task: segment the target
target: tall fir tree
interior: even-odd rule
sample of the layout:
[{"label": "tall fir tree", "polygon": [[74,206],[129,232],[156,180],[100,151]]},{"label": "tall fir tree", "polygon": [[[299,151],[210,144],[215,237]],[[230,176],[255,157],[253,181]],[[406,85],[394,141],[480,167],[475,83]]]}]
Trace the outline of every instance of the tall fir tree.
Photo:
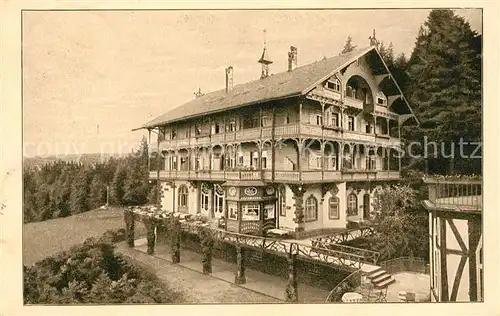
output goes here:
[{"label": "tall fir tree", "polygon": [[347,38],[343,48],[341,52],[341,54],[347,53],[352,51],[356,49],[357,46],[353,44],[353,41],[351,36],[349,35]]},{"label": "tall fir tree", "polygon": [[[461,139],[468,142],[481,140],[481,57],[477,42],[477,34],[471,30],[470,26],[463,18],[456,15],[452,10],[440,9],[431,11],[427,20],[421,28],[410,60],[408,72],[410,80],[408,98],[421,122],[421,127],[403,131],[406,137],[423,143],[423,136],[427,137],[428,141],[434,141],[445,148],[444,157],[439,147],[438,158],[429,160],[432,164],[427,171],[439,173],[454,173],[457,161],[463,162],[469,158],[461,158],[458,146]],[[472,172],[480,170],[480,161],[475,161],[468,171],[462,168],[462,172]],[[472,146],[465,146],[465,153],[473,151]],[[455,155],[451,155],[453,149]]]},{"label": "tall fir tree", "polygon": [[91,171],[86,168],[81,168],[79,171],[72,184],[70,198],[70,206],[72,215],[83,213],[89,211],[90,207],[88,199],[90,191],[90,187]]},{"label": "tall fir tree", "polygon": [[127,173],[126,169],[123,165],[119,164],[116,169],[111,185],[110,190],[110,204],[119,205],[123,205],[124,201],[123,199],[125,192],[125,188],[124,188],[126,177],[127,179]]}]

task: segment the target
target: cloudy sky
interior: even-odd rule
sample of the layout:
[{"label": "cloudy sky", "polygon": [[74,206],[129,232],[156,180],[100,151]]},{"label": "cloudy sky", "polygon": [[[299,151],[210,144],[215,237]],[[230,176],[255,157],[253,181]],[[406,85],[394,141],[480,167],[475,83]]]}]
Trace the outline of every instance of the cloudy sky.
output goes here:
[{"label": "cloudy sky", "polygon": [[[234,67],[235,84],[257,79],[260,74],[260,65],[256,62],[260,56],[263,44],[263,29],[267,29],[267,42],[270,58],[275,60],[270,72],[275,73],[287,70],[287,50],[291,44],[299,49],[298,64],[302,65],[339,53],[348,35],[352,36],[354,43],[360,47],[369,46],[368,38],[375,27],[378,39],[388,44],[392,40],[396,54],[410,54],[419,28],[428,15],[429,10],[332,10],[306,11],[293,10],[285,11],[127,11],[23,12],[23,95],[25,156],[36,155],[93,152],[124,152],[136,147],[144,132],[131,132],[145,122],[193,98],[197,89],[207,92],[224,88],[224,68],[230,65]],[[460,9],[455,12],[468,20],[474,30],[481,34],[481,11]]]}]

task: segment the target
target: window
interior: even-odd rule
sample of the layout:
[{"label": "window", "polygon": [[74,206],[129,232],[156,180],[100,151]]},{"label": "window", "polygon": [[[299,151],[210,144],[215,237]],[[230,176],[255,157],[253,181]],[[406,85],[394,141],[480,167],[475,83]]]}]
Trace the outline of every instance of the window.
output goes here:
[{"label": "window", "polygon": [[327,88],[334,91],[340,92],[340,81],[337,79],[330,79],[332,80],[328,80],[326,84],[326,88]]},{"label": "window", "polygon": [[270,219],[275,218],[275,205],[273,204],[268,204],[264,206],[264,219]]},{"label": "window", "polygon": [[241,152],[239,152],[238,155],[238,163],[241,167],[243,165],[244,161],[243,153]]},{"label": "window", "polygon": [[366,156],[366,169],[371,170],[376,170],[376,156],[372,153],[371,153]]},{"label": "window", "polygon": [[328,202],[329,210],[329,219],[339,219],[339,199],[336,197],[330,197]]},{"label": "window", "polygon": [[322,116],[320,115],[316,115],[316,125],[322,125]]},{"label": "window", "polygon": [[285,125],[290,124],[290,116],[287,112],[285,115],[284,122]]},{"label": "window", "polygon": [[224,208],[224,191],[220,185],[216,184],[214,185],[215,197],[215,212],[219,214],[220,216],[223,214]]},{"label": "window", "polygon": [[180,170],[187,171],[188,169],[188,157],[181,157],[180,160]]},{"label": "window", "polygon": [[367,123],[366,125],[365,132],[369,134],[372,132],[372,127],[370,123]]},{"label": "window", "polygon": [[234,120],[233,120],[229,121],[229,122],[227,126],[227,130],[230,132],[232,132],[236,131],[236,124]]},{"label": "window", "polygon": [[348,116],[348,129],[349,131],[353,131],[355,130],[354,125],[354,117],[352,116]]},{"label": "window", "polygon": [[237,220],[238,218],[237,203],[235,202],[229,202],[228,200],[227,204],[228,208],[228,217],[231,219]]},{"label": "window", "polygon": [[258,220],[260,219],[259,215],[260,209],[260,204],[258,203],[246,203],[248,204],[243,204],[242,209],[242,219],[245,220]]},{"label": "window", "polygon": [[329,162],[328,165],[328,170],[337,170],[337,157],[335,156],[332,156],[328,157]]},{"label": "window", "polygon": [[258,156],[258,152],[250,152],[250,165],[255,168],[259,167],[258,166],[258,161],[259,157]]},{"label": "window", "polygon": [[188,189],[186,185],[181,185],[178,190],[178,204],[179,208],[187,208],[188,206]]},{"label": "window", "polygon": [[317,199],[313,196],[311,194],[311,196],[307,198],[305,206],[305,221],[313,221],[317,220]]},{"label": "window", "polygon": [[213,130],[214,134],[219,134],[220,132],[220,125],[219,123],[215,123],[213,127]]},{"label": "window", "polygon": [[354,193],[350,193],[347,200],[347,216],[354,216],[358,215],[357,200],[357,195]]},{"label": "window", "polygon": [[177,156],[172,156],[171,159],[171,168],[172,166],[171,170],[177,170]]},{"label": "window", "polygon": [[262,169],[267,169],[267,151],[262,151],[261,163]]},{"label": "window", "polygon": [[201,134],[201,127],[198,123],[196,124],[195,125],[195,136],[200,136]]},{"label": "window", "polygon": [[331,116],[331,125],[337,127],[339,126],[338,121],[339,123],[339,117],[338,113],[333,113],[332,111]]},{"label": "window", "polygon": [[321,156],[319,152],[309,152],[309,168],[312,169],[321,169]]},{"label": "window", "polygon": [[208,210],[209,208],[209,191],[205,183],[203,183],[201,187],[201,203],[200,203],[202,211],[203,210]]},{"label": "window", "polygon": [[174,140],[176,139],[176,134],[177,136],[176,129],[174,128],[172,128],[171,133],[171,139]]},{"label": "window", "polygon": [[264,116],[262,117],[261,118],[261,127],[267,127],[271,125],[270,123],[270,119],[269,121],[268,117]]}]

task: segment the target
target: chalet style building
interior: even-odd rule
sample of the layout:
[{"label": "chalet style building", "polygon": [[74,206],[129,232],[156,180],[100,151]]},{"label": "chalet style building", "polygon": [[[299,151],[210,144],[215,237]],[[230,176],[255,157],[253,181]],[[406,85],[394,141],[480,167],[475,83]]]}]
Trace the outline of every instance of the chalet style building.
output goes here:
[{"label": "chalet style building", "polygon": [[150,180],[159,181],[161,188],[161,205],[164,210],[203,215],[220,223],[220,227],[231,231],[248,234],[261,234],[275,228],[292,232],[297,239],[345,227],[349,221],[358,222],[370,219],[372,201],[376,187],[382,184],[400,179],[400,127],[406,122],[417,122],[409,105],[378,51],[374,45],[298,67],[298,49],[292,46],[288,54],[288,71],[270,75],[270,61],[265,45],[259,61],[263,70],[259,79],[234,86],[232,65],[225,69],[225,88],[211,93],[196,93],[196,98],[146,123],[142,127],[157,136],[157,143],[151,143]]}]

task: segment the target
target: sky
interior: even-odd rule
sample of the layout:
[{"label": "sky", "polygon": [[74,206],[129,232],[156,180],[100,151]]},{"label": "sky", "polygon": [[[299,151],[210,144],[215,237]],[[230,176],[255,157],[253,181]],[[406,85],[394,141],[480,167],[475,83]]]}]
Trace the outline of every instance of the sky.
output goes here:
[{"label": "sky", "polygon": [[[298,47],[298,66],[339,54],[349,34],[359,48],[369,46],[369,37],[375,28],[377,39],[387,44],[392,41],[396,56],[401,53],[410,56],[420,25],[427,19],[430,9],[406,9],[402,10],[325,10],[221,11],[52,11],[23,12],[23,136],[25,156],[89,153],[123,153],[137,147],[144,131],[131,131],[146,122],[192,99],[199,87],[203,93],[221,89],[225,86],[225,68],[230,65],[234,67],[234,85],[260,78],[260,66],[257,61],[262,52],[265,28],[268,52],[272,60],[271,73],[287,71],[287,53],[291,45]],[[481,10],[461,9],[455,12],[465,18],[476,32],[482,33]]]}]

